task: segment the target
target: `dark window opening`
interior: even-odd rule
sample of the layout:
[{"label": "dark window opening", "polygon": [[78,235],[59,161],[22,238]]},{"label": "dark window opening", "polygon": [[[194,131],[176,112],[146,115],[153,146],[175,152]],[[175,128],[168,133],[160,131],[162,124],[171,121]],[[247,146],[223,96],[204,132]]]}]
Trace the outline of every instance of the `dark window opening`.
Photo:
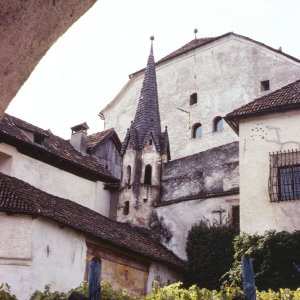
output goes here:
[{"label": "dark window opening", "polygon": [[131,181],[131,167],[129,164],[127,167],[127,173],[126,182],[130,187]]},{"label": "dark window opening", "polygon": [[270,154],[270,165],[269,188],[269,193],[271,202],[285,201],[296,200],[300,200],[300,151],[294,150],[286,152],[279,152]]},{"label": "dark window opening", "polygon": [[149,200],[146,198],[144,198],[143,201],[145,203]]},{"label": "dark window opening", "polygon": [[278,169],[279,173],[278,175],[279,179],[279,184],[280,200],[296,200],[300,199],[300,165],[296,165],[298,166],[283,167]]},{"label": "dark window opening", "polygon": [[219,132],[223,131],[224,127],[223,126],[223,118],[219,116],[218,116],[214,119],[213,126],[213,131],[215,132]]},{"label": "dark window opening", "polygon": [[232,226],[234,226],[234,227],[239,229],[240,227],[240,207],[238,206],[232,206]]},{"label": "dark window opening", "polygon": [[192,138],[198,138],[202,137],[202,125],[199,123],[195,124],[192,128]]},{"label": "dark window opening", "polygon": [[152,177],[152,169],[151,165],[147,165],[145,168],[144,184],[151,185]]},{"label": "dark window opening", "polygon": [[190,95],[190,105],[193,105],[197,103],[197,93],[192,93],[194,94]]},{"label": "dark window opening", "polygon": [[105,169],[108,169],[108,165],[107,166],[106,164]]},{"label": "dark window opening", "polygon": [[149,140],[149,145],[152,145],[152,139]]},{"label": "dark window opening", "polygon": [[267,91],[270,90],[270,84],[269,80],[265,80],[267,81],[261,81],[261,89],[262,93],[263,91]]},{"label": "dark window opening", "polygon": [[124,203],[123,212],[124,215],[128,215],[129,213],[129,201],[125,201]]}]

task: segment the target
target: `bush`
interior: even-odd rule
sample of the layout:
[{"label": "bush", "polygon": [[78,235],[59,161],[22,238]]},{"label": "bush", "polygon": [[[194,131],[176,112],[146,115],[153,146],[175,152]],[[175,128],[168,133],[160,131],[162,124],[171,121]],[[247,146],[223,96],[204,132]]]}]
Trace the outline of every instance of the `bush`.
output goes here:
[{"label": "bush", "polygon": [[6,283],[2,283],[2,285],[0,282],[0,299],[3,300],[17,300],[16,296],[11,294],[10,290],[10,286]]},{"label": "bush", "polygon": [[217,224],[211,225],[205,220],[201,220],[201,221],[192,226],[192,227],[188,234],[186,250],[187,252],[190,280],[190,284],[196,284],[201,287],[212,289],[220,289],[220,279],[224,273],[228,271],[232,265],[234,252],[233,243],[234,237],[238,234],[238,230],[230,226]]},{"label": "bush", "polygon": [[255,275],[255,282],[258,289],[263,290],[271,289],[277,291],[282,287],[286,288],[295,289],[299,287],[300,281],[300,233],[298,232],[293,233],[269,231],[262,235],[252,235],[244,234],[235,238],[234,245],[235,254],[234,255],[234,263],[232,268],[228,274],[230,282],[238,285],[242,285],[241,257],[245,254],[250,255],[253,259],[253,267]]}]

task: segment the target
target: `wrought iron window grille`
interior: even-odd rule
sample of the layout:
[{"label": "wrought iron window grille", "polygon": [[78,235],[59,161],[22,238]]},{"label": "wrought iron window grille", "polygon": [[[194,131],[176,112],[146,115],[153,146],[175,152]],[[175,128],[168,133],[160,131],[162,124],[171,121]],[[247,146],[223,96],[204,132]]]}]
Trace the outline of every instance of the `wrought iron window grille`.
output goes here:
[{"label": "wrought iron window grille", "polygon": [[287,201],[294,200],[300,200],[300,150],[287,150],[289,151],[278,152],[274,152],[269,154],[270,160],[270,172],[268,188],[271,202]]}]

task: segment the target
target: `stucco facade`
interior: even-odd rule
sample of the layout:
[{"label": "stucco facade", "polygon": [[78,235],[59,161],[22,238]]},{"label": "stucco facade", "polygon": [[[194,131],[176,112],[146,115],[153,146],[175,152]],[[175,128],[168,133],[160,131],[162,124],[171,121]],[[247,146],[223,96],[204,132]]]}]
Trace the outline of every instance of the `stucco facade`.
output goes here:
[{"label": "stucco facade", "polygon": [[21,179],[42,190],[50,194],[60,197],[68,199],[94,210],[99,213],[108,217],[110,208],[110,194],[108,190],[103,190],[104,183],[99,181],[91,181],[62,170],[18,152],[16,148],[1,142],[0,147],[0,157],[1,155],[0,171],[5,174]]},{"label": "stucco facade", "polygon": [[46,284],[50,284],[53,290],[67,291],[71,288],[77,286],[83,281],[86,261],[86,246],[84,236],[68,228],[60,227],[56,224],[39,218],[34,219],[30,216],[17,215],[11,216],[0,213],[1,232],[0,251],[0,282],[7,282],[11,287],[11,291],[16,294],[17,298],[21,300],[28,300],[31,295],[36,289],[43,290]]},{"label": "stucco facade", "polygon": [[300,200],[296,200],[271,202],[268,187],[270,172],[270,153],[296,150],[300,150],[300,135],[299,110],[294,111],[266,114],[245,119],[240,121],[239,125],[240,145],[240,197],[241,231],[252,234],[256,232],[262,233],[266,230],[287,231],[300,230]]},{"label": "stucco facade", "polygon": [[[261,81],[269,80],[271,91],[281,87],[300,77],[300,63],[278,52],[273,51],[266,46],[234,34],[230,34],[213,42],[156,65],[157,84],[162,128],[168,125],[168,130],[172,159],[176,159],[215,147],[239,140],[226,123],[222,132],[213,132],[213,121],[216,116],[224,116],[229,112],[270,91],[261,91]],[[144,72],[140,72],[134,75],[111,103],[101,112],[105,120],[105,128],[114,127],[121,140],[125,138],[126,131],[134,117],[140,94]],[[193,139],[191,132],[194,123],[202,123],[202,138]],[[193,93],[197,93],[198,99],[196,104],[190,105],[190,97]]]}]

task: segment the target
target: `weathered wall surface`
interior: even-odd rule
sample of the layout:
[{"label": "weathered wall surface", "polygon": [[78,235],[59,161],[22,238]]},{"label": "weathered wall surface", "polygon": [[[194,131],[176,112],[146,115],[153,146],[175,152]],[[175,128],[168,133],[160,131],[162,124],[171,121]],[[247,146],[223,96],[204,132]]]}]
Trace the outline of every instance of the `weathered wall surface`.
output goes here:
[{"label": "weathered wall surface", "polygon": [[141,260],[137,257],[131,257],[124,253],[120,253],[114,250],[99,245],[88,243],[87,262],[87,266],[89,266],[90,260],[95,256],[101,258],[102,265],[101,272],[101,278],[108,282],[112,285],[114,289],[118,290],[125,289],[132,294],[139,296],[145,295],[146,291],[146,287],[148,279],[149,267],[149,263]]},{"label": "weathered wall surface", "polygon": [[229,217],[232,203],[238,204],[239,195],[232,195],[230,196],[226,196],[204,199],[199,199],[181,202],[169,205],[158,207],[155,210],[162,227],[168,232],[169,238],[166,239],[162,236],[161,240],[166,247],[171,250],[182,259],[187,259],[185,250],[188,233],[192,226],[194,224],[205,217],[210,222],[220,222],[220,215],[217,211],[222,211],[221,216],[221,222],[225,223],[228,217]]},{"label": "weathered wall surface", "polygon": [[180,274],[172,269],[172,268],[166,266],[159,263],[152,262],[149,269],[149,275],[147,285],[147,294],[149,294],[152,290],[154,280],[158,281],[161,285],[162,286],[163,286],[180,281],[182,282],[184,277],[184,274]]},{"label": "weathered wall surface", "polygon": [[24,1],[14,0],[6,1],[0,1],[1,10],[0,15],[0,92],[0,118],[11,100],[28,77],[37,64],[54,42],[82,15],[97,1],[93,0],[53,0],[44,1],[34,0]]},{"label": "weathered wall surface", "polygon": [[240,198],[241,230],[250,234],[257,232],[262,233],[266,230],[289,231],[300,230],[300,200],[274,202],[270,202],[270,198],[268,192],[269,168],[270,168],[269,152],[300,149],[300,133],[299,111],[295,110],[294,112],[279,113],[250,118],[240,122]]},{"label": "weathered wall surface", "polygon": [[[120,195],[117,216],[117,220],[123,222],[129,222],[139,226],[148,227],[149,218],[153,209],[153,204],[159,200],[160,192],[161,157],[159,153],[156,150],[154,143],[151,145],[147,144],[143,150],[137,151],[129,147],[124,155],[122,167],[122,175]],[[145,172],[146,165],[151,165],[152,169],[152,177],[151,184],[144,184]],[[126,201],[129,201],[129,214],[124,214],[124,206]],[[127,167],[131,166],[131,176],[130,185],[128,182]]]},{"label": "weathered wall surface", "polygon": [[103,143],[102,143],[95,148],[92,152],[96,157],[101,165],[108,169],[109,171],[114,177],[119,178],[121,177],[121,159],[118,151],[115,145],[111,139],[110,139]]},{"label": "weathered wall surface", "polygon": [[[1,233],[0,252],[0,282],[7,282],[11,287],[12,292],[16,294],[17,298],[21,300],[29,299],[29,296],[37,289],[43,290],[46,284],[50,284],[53,290],[67,291],[72,288],[77,286],[83,281],[85,269],[86,250],[86,246],[84,237],[70,229],[60,227],[56,224],[39,218],[33,219],[29,216],[8,216],[0,212],[0,223],[5,225],[5,231]],[[9,247],[14,247],[13,251],[5,252]],[[26,235],[20,235],[21,230]]]},{"label": "weathered wall surface", "polygon": [[230,190],[234,188],[238,188],[239,184],[238,162],[239,158],[239,146],[237,141],[223,146],[218,147],[179,159],[171,161],[163,165],[162,184],[162,201],[168,201],[187,197],[191,197],[202,194],[221,192]]},{"label": "weathered wall surface", "polygon": [[[202,47],[162,64],[157,67],[157,78],[159,102],[162,127],[168,126],[172,160],[235,141],[239,139],[226,123],[223,132],[213,132],[212,124],[215,117],[225,115],[234,109],[239,107],[266,93],[261,91],[260,81],[269,80],[271,92],[293,81],[300,77],[300,64],[280,54],[247,40],[234,36],[230,36]],[[105,122],[105,128],[114,127],[121,140],[125,137],[126,131],[134,117],[139,97],[144,73],[132,77],[116,99],[104,112]],[[191,126],[198,122],[202,124],[203,130],[203,137],[196,139],[191,138]],[[190,106],[189,102],[191,93],[198,93],[198,103]],[[178,109],[183,109],[189,113],[184,112]]]},{"label": "weathered wall surface", "polygon": [[53,195],[71,200],[96,211],[101,214],[108,217],[110,208],[110,198],[109,191],[103,189],[103,183],[90,181],[44,163],[19,153],[14,147],[1,143],[0,146],[0,155],[3,159],[0,165],[0,171],[11,176],[18,178],[44,191]]}]

